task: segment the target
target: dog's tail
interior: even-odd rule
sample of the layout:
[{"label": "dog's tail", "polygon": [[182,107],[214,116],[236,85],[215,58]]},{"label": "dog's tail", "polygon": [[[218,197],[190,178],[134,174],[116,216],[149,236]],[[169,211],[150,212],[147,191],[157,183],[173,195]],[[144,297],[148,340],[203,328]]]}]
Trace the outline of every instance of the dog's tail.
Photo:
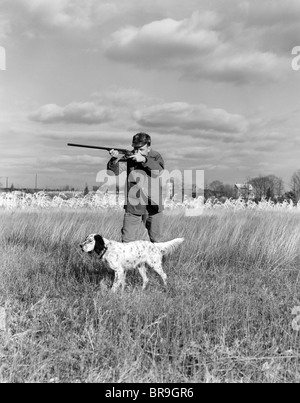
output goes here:
[{"label": "dog's tail", "polygon": [[170,253],[176,249],[184,240],[184,238],[177,238],[170,241],[158,243],[154,243],[155,246],[159,248],[159,249],[163,255],[166,255]]}]

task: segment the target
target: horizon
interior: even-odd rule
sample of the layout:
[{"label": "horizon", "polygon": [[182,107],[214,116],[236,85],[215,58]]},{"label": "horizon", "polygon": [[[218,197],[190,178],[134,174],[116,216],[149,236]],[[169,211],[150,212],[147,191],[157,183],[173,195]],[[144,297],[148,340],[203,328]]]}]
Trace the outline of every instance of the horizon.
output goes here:
[{"label": "horizon", "polygon": [[225,184],[245,183],[247,179],[272,174],[282,179],[287,191],[293,173],[299,169],[299,139],[300,116],[299,111],[300,69],[299,22],[300,2],[296,0],[223,0],[187,0],[184,4],[178,0],[151,1],[139,0],[120,1],[76,0],[5,0],[1,5],[0,28],[0,182],[5,185],[7,176],[11,184],[32,188],[37,173],[39,186],[55,188],[66,186],[80,188],[97,186],[96,178],[98,171],[105,168],[109,157],[107,152],[66,147],[68,142],[128,148],[135,133],[142,131],[150,133],[153,148],[162,154],[167,170],[204,170],[206,183],[219,180]]},{"label": "horizon", "polygon": [[[89,192],[99,190],[104,192],[108,191],[109,193],[116,192],[115,183],[110,181],[101,183],[99,180],[97,185],[90,185],[87,183],[81,188],[66,184],[55,187],[47,186],[39,186],[37,177],[36,176],[34,186],[23,186],[20,184],[12,182],[10,183],[6,177],[7,181],[5,184],[0,181],[0,190],[7,190],[11,191],[11,187],[13,190],[44,191],[78,192],[83,192],[88,187]],[[189,192],[192,192],[194,188],[197,192],[207,190],[212,190],[211,186],[217,184],[214,182],[218,182],[224,186],[229,186],[234,189],[239,185],[248,185],[252,181],[260,178],[264,179],[275,175],[253,177],[246,181],[239,183],[227,183],[218,179],[208,182],[203,177],[200,179],[201,183],[195,184],[195,177],[193,173],[193,182],[182,180],[175,177],[174,189],[182,189],[182,187]],[[280,193],[282,195],[289,192],[294,192],[290,183],[288,188],[283,181],[283,187]],[[163,183],[163,188],[165,191],[168,187],[168,184],[164,178]],[[124,192],[124,185],[119,184],[119,190],[120,194]],[[169,175],[172,179],[172,171]],[[282,178],[275,177],[275,179],[280,179]]]}]

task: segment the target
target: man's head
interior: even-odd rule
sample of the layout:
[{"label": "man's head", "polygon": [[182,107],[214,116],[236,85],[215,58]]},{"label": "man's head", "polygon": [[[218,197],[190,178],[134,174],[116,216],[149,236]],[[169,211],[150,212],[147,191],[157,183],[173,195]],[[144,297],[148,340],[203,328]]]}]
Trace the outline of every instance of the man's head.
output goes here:
[{"label": "man's head", "polygon": [[145,156],[149,153],[151,144],[151,137],[147,133],[141,132],[134,135],[132,141],[132,147],[134,148],[135,152],[139,152],[143,155]]}]

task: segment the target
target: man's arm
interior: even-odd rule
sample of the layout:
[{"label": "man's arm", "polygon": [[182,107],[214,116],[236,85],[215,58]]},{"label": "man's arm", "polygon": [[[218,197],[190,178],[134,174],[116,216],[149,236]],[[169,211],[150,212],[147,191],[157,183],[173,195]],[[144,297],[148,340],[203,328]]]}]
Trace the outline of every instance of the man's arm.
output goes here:
[{"label": "man's arm", "polygon": [[126,162],[119,162],[123,157],[123,155],[120,155],[117,150],[112,149],[109,153],[110,153],[111,157],[107,164],[107,170],[109,175],[109,172],[113,172],[115,175],[119,175],[121,173],[125,170],[126,170]]},{"label": "man's arm", "polygon": [[151,175],[151,171],[157,171],[158,171],[158,175],[155,175],[154,172],[152,172],[152,176],[154,177],[159,175],[164,169],[165,163],[164,165],[164,161],[161,155],[157,152],[155,156],[146,158],[146,161],[141,163],[147,173],[147,174]]}]

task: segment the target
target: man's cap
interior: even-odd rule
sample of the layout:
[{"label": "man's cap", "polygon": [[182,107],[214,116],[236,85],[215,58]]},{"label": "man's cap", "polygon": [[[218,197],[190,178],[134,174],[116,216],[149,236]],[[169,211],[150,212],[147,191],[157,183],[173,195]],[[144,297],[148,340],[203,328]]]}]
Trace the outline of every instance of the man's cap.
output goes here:
[{"label": "man's cap", "polygon": [[141,132],[134,135],[132,141],[132,147],[141,147],[145,145],[146,144],[150,145],[151,143],[151,137],[147,133]]}]

